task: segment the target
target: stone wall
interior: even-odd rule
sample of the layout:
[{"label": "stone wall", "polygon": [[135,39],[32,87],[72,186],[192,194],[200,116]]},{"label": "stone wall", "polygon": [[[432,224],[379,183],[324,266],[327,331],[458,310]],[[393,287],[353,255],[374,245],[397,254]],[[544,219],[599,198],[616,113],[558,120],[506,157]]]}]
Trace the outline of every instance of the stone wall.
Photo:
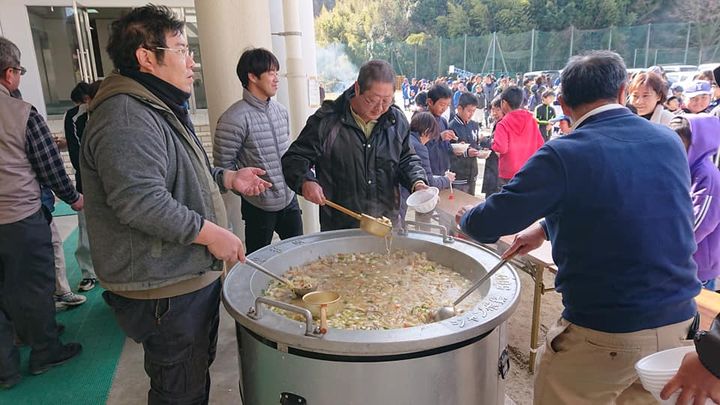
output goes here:
[{"label": "stone wall", "polygon": [[[198,110],[197,112],[191,115],[196,131],[196,133],[200,139],[205,150],[211,162],[212,162],[212,142],[207,112],[206,110]],[[48,125],[53,135],[64,138],[63,120],[62,117],[56,118],[53,117],[48,120]],[[69,155],[67,151],[61,151],[66,170],[74,182],[74,170],[69,159]]]}]

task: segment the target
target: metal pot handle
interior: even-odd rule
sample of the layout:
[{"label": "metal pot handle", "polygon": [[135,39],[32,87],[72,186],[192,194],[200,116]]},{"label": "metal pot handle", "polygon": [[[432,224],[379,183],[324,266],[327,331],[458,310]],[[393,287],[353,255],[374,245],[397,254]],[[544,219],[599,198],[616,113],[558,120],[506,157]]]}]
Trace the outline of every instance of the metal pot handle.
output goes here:
[{"label": "metal pot handle", "polygon": [[276,307],[281,309],[299,314],[305,317],[305,335],[316,337],[320,335],[319,328],[316,328],[313,322],[312,314],[308,309],[300,307],[283,302],[278,301],[265,297],[257,297],[255,301],[255,306],[250,308],[247,314],[250,319],[257,320],[261,319],[263,314],[262,305],[263,304]]},{"label": "metal pot handle", "polygon": [[413,221],[404,221],[403,226],[399,229],[398,234],[405,237],[408,233],[408,225],[414,225],[417,227],[421,227],[436,228],[440,230],[443,238],[443,243],[453,243],[455,239],[451,236],[448,235],[448,232],[446,227],[442,225],[436,224]]}]

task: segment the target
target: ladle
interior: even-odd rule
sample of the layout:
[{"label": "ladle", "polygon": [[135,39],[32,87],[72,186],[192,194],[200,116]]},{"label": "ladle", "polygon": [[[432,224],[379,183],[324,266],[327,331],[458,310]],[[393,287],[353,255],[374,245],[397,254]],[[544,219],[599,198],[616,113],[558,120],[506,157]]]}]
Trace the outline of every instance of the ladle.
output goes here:
[{"label": "ladle", "polygon": [[327,334],[328,328],[327,317],[335,314],[340,309],[340,294],[333,291],[316,291],[305,295],[302,299],[308,309],[314,316],[319,317],[321,322],[320,331],[321,334]]},{"label": "ladle", "polygon": [[302,287],[297,287],[289,280],[283,277],[274,274],[264,267],[247,258],[246,259],[245,263],[267,275],[283,283],[289,287],[298,298],[301,298],[305,295],[316,290],[317,286],[312,286],[301,288]]},{"label": "ladle", "polygon": [[503,259],[497,264],[486,274],[479,280],[457,299],[455,301],[452,306],[444,306],[434,312],[433,317],[436,322],[451,318],[457,315],[456,306],[494,275],[497,271],[510,261],[514,255],[511,255],[510,257]]},{"label": "ladle", "polygon": [[360,228],[369,234],[380,237],[386,237],[392,230],[392,225],[388,219],[386,223],[381,218],[376,218],[366,214],[360,214],[353,211],[331,201],[325,199],[325,203],[331,207],[348,215],[360,221]]}]

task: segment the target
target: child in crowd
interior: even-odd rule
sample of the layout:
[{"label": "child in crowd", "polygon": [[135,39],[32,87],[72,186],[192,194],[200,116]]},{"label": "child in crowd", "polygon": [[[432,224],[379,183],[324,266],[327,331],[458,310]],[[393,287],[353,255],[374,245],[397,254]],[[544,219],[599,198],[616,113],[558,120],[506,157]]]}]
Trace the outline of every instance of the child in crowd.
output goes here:
[{"label": "child in crowd", "polygon": [[523,91],[516,86],[510,86],[501,93],[501,107],[505,115],[496,128],[492,148],[499,156],[498,168],[499,174],[499,181],[501,186],[507,184],[526,162],[544,143],[534,116],[528,111],[520,108],[523,100]]},{"label": "child in crowd", "polygon": [[452,101],[452,91],[446,86],[441,84],[437,84],[432,86],[428,92],[427,102],[428,110],[435,118],[438,124],[438,129],[440,133],[440,138],[431,140],[427,145],[432,171],[427,173],[442,176],[449,169],[450,165],[449,160],[452,153],[449,141],[455,139],[454,132],[449,130],[449,124],[444,115]]},{"label": "child in crowd", "polygon": [[538,124],[539,129],[544,141],[548,141],[552,133],[552,125],[550,121],[554,118],[556,114],[552,103],[555,101],[555,93],[551,90],[545,90],[542,95],[542,103],[536,106],[534,113]]},{"label": "child in crowd", "polygon": [[680,110],[680,100],[675,96],[670,96],[667,100],[665,104],[666,109],[670,112],[674,114],[679,110]]},{"label": "child in crowd", "polygon": [[[485,196],[486,200],[491,195],[499,191],[500,190],[498,175],[498,156],[494,151],[490,150],[490,155],[486,158],[483,177],[482,192]],[[485,137],[480,141],[479,146],[484,149],[493,147],[492,146],[495,131],[499,122],[501,121],[504,116],[501,106],[501,101],[500,97],[497,97],[489,103],[490,108],[489,115],[493,121],[493,126],[491,136]]]},{"label": "child in crowd", "polygon": [[[450,187],[450,183],[455,179],[455,173],[448,171],[443,176],[433,175],[430,165],[429,153],[426,144],[432,140],[436,140],[440,138],[440,131],[435,117],[430,112],[417,112],[412,118],[410,125],[410,141],[415,151],[416,155],[420,158],[422,166],[426,172],[429,184],[440,189],[446,189]],[[410,193],[404,186],[401,190],[401,203],[400,214],[402,220],[407,210],[406,200]]]},{"label": "child in crowd", "polygon": [[553,124],[557,123],[557,126],[552,129],[557,133],[551,136],[551,139],[561,136],[568,135],[572,130],[572,125],[570,117],[563,114],[550,120],[550,123]]},{"label": "child in crowd", "polygon": [[469,144],[468,148],[465,152],[455,153],[450,160],[450,170],[456,174],[456,178],[452,186],[471,195],[475,196],[476,181],[478,170],[477,158],[485,158],[489,153],[485,151],[480,151],[478,146],[479,136],[479,124],[471,119],[479,105],[479,101],[475,96],[467,92],[463,92],[458,98],[457,112],[450,123],[450,128],[458,138],[456,142]]},{"label": "child in crowd", "polygon": [[695,217],[694,224],[695,239],[697,244],[697,250],[693,256],[698,268],[698,277],[706,289],[716,291],[715,280],[720,274],[720,173],[713,163],[710,158],[720,147],[720,120],[713,116],[706,114],[676,116],[669,124],[680,137],[687,151],[690,168],[692,185],[691,190]]}]

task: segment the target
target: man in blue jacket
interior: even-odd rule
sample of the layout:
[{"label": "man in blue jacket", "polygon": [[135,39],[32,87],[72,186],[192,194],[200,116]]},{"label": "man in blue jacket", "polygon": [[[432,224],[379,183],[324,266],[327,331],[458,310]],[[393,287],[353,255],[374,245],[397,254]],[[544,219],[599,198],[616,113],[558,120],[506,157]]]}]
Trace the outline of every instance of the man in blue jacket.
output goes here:
[{"label": "man in blue jacket", "polygon": [[607,50],[571,58],[562,75],[561,107],[574,123],[571,135],[550,141],[536,152],[503,190],[476,207],[467,207],[458,212],[458,220],[466,233],[481,242],[493,242],[501,236],[520,232],[504,256],[526,253],[540,246],[546,238],[552,241],[554,260],[558,267],[556,289],[562,296],[564,307],[561,319],[548,331],[545,345],[540,348],[539,364],[534,393],[535,404],[609,404],[629,400],[635,403],[655,403],[651,395],[641,387],[633,366],[639,359],[651,353],[683,345],[697,312],[694,299],[701,289],[692,255],[695,248],[689,171],[682,144],[671,130],[647,122],[621,105],[625,98],[626,68],[619,55]]}]

